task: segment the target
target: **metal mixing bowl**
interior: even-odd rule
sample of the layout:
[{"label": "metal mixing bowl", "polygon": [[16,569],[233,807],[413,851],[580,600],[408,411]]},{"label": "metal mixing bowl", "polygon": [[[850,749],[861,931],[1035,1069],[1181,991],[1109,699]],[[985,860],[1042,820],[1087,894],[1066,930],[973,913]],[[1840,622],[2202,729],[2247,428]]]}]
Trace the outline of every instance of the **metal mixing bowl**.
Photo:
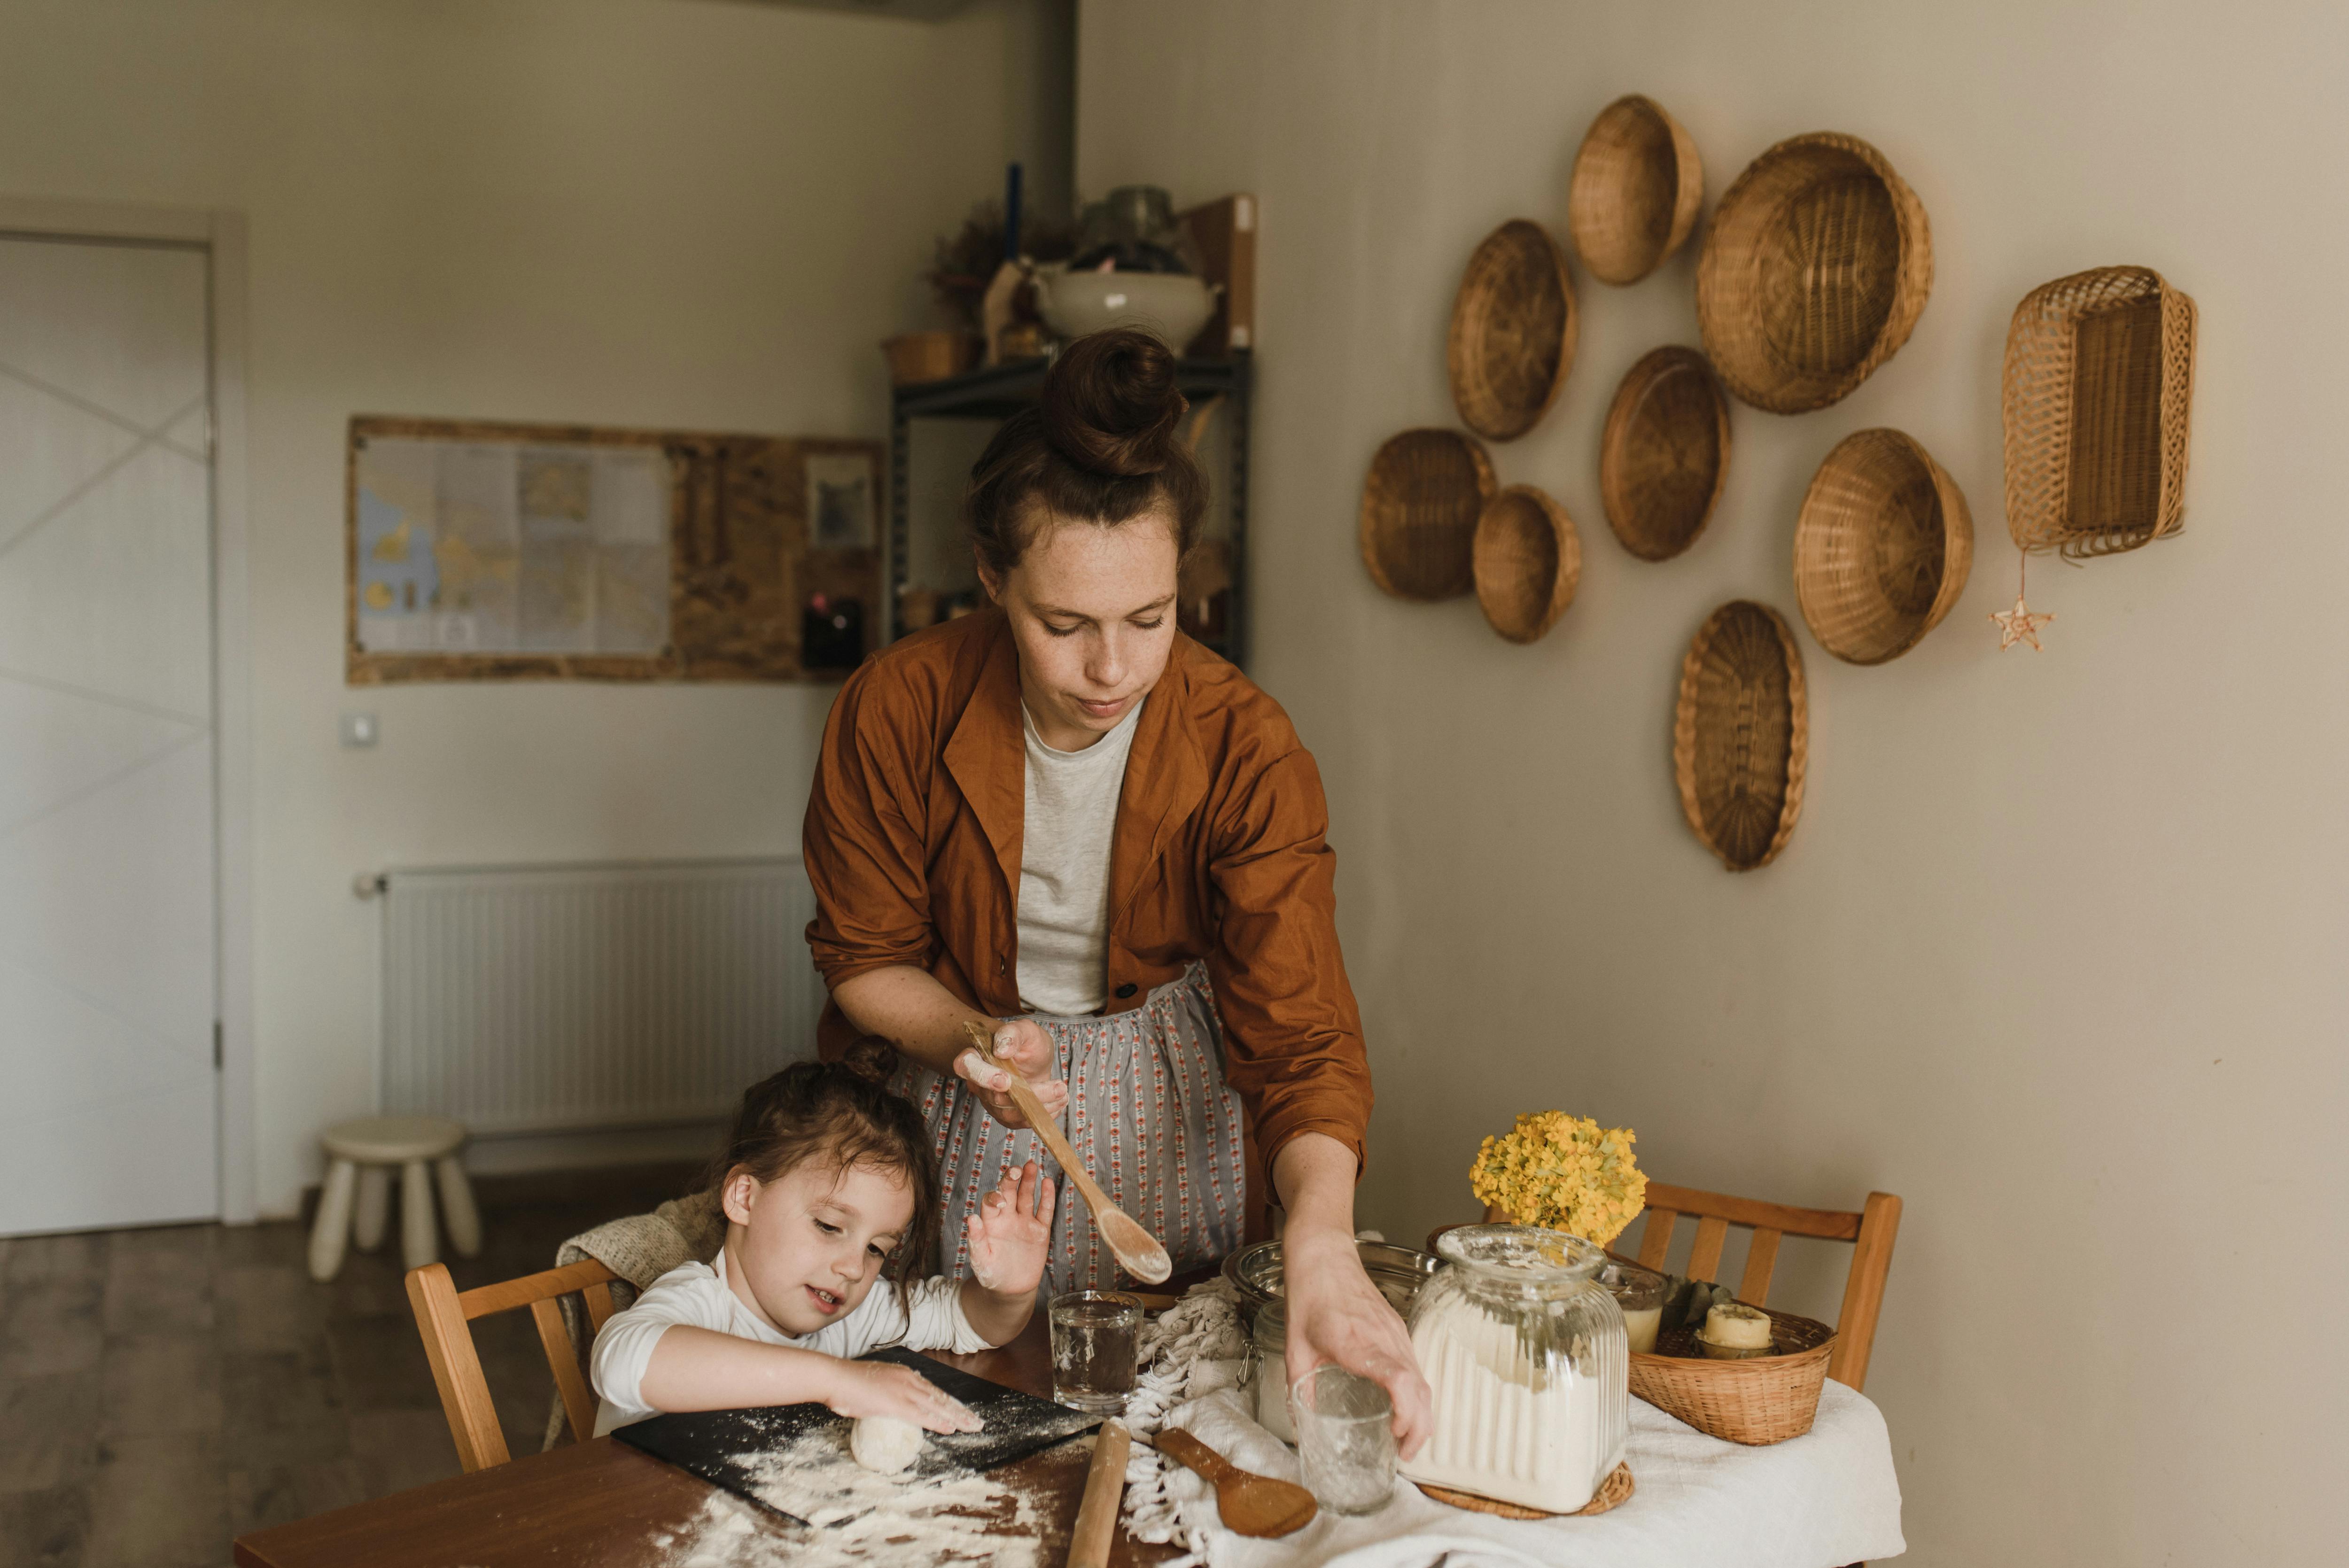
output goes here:
[{"label": "metal mixing bowl", "polygon": [[[1406,1319],[1421,1288],[1442,1264],[1435,1255],[1423,1251],[1383,1242],[1357,1241],[1358,1250],[1370,1280]],[[1257,1308],[1268,1301],[1284,1296],[1281,1243],[1276,1240],[1249,1246],[1227,1257],[1221,1271],[1237,1293],[1241,1320],[1252,1326]]]}]

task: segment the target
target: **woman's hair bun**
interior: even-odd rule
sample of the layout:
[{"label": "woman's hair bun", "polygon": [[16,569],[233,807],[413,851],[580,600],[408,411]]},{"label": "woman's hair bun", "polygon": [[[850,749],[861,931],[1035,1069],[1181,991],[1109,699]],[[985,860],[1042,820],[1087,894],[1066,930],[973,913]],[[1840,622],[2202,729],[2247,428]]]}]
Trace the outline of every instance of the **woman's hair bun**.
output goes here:
[{"label": "woman's hair bun", "polygon": [[1177,430],[1188,403],[1176,387],[1176,356],[1157,335],[1136,328],[1112,328],[1081,336],[1061,352],[1045,379],[1040,409],[1043,432],[1050,446],[1075,467],[1105,476],[1141,477],[1158,474],[1181,456]]},{"label": "woman's hair bun", "polygon": [[857,1077],[875,1084],[885,1084],[895,1069],[898,1055],[896,1049],[889,1040],[878,1035],[864,1035],[847,1046],[840,1059],[840,1065]]}]

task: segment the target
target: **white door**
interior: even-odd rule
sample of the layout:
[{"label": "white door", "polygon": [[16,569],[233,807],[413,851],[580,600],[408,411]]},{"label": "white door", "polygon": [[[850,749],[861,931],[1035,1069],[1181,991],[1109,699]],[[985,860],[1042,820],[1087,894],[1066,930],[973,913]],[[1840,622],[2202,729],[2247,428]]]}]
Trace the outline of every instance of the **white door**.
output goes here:
[{"label": "white door", "polygon": [[0,1234],[189,1220],[219,1214],[211,500],[207,255],[202,247],[51,240],[0,233]]}]

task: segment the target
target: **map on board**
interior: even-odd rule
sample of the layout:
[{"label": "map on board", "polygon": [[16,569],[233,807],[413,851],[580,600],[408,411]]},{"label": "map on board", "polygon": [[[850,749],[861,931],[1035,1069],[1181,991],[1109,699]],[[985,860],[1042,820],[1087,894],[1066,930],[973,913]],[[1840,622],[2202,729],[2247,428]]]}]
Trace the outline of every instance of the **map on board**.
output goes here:
[{"label": "map on board", "polygon": [[355,451],[356,643],[363,654],[657,655],[670,643],[670,459],[659,447],[561,446],[371,436]]}]

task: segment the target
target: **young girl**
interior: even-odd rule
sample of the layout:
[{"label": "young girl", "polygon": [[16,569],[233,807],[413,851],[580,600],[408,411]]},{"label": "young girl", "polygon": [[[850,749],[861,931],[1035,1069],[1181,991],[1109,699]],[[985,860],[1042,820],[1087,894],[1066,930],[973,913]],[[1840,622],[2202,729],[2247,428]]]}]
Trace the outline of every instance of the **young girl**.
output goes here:
[{"label": "young girl", "polygon": [[1043,1268],[1055,1193],[1033,1161],[1007,1173],[967,1223],[972,1279],[907,1278],[916,1262],[933,1257],[938,1217],[936,1174],[926,1126],[910,1103],[880,1087],[894,1054],[884,1042],[860,1039],[839,1064],[798,1063],[746,1091],[731,1140],[715,1169],[729,1231],[711,1264],[687,1264],[665,1274],[597,1335],[592,1353],[592,1379],[602,1402],[596,1435],[657,1413],[820,1402],[845,1417],[893,1417],[941,1433],[978,1429],[978,1416],[908,1367],[853,1359],[877,1346],[970,1352],[1007,1343],[1025,1327]]}]

